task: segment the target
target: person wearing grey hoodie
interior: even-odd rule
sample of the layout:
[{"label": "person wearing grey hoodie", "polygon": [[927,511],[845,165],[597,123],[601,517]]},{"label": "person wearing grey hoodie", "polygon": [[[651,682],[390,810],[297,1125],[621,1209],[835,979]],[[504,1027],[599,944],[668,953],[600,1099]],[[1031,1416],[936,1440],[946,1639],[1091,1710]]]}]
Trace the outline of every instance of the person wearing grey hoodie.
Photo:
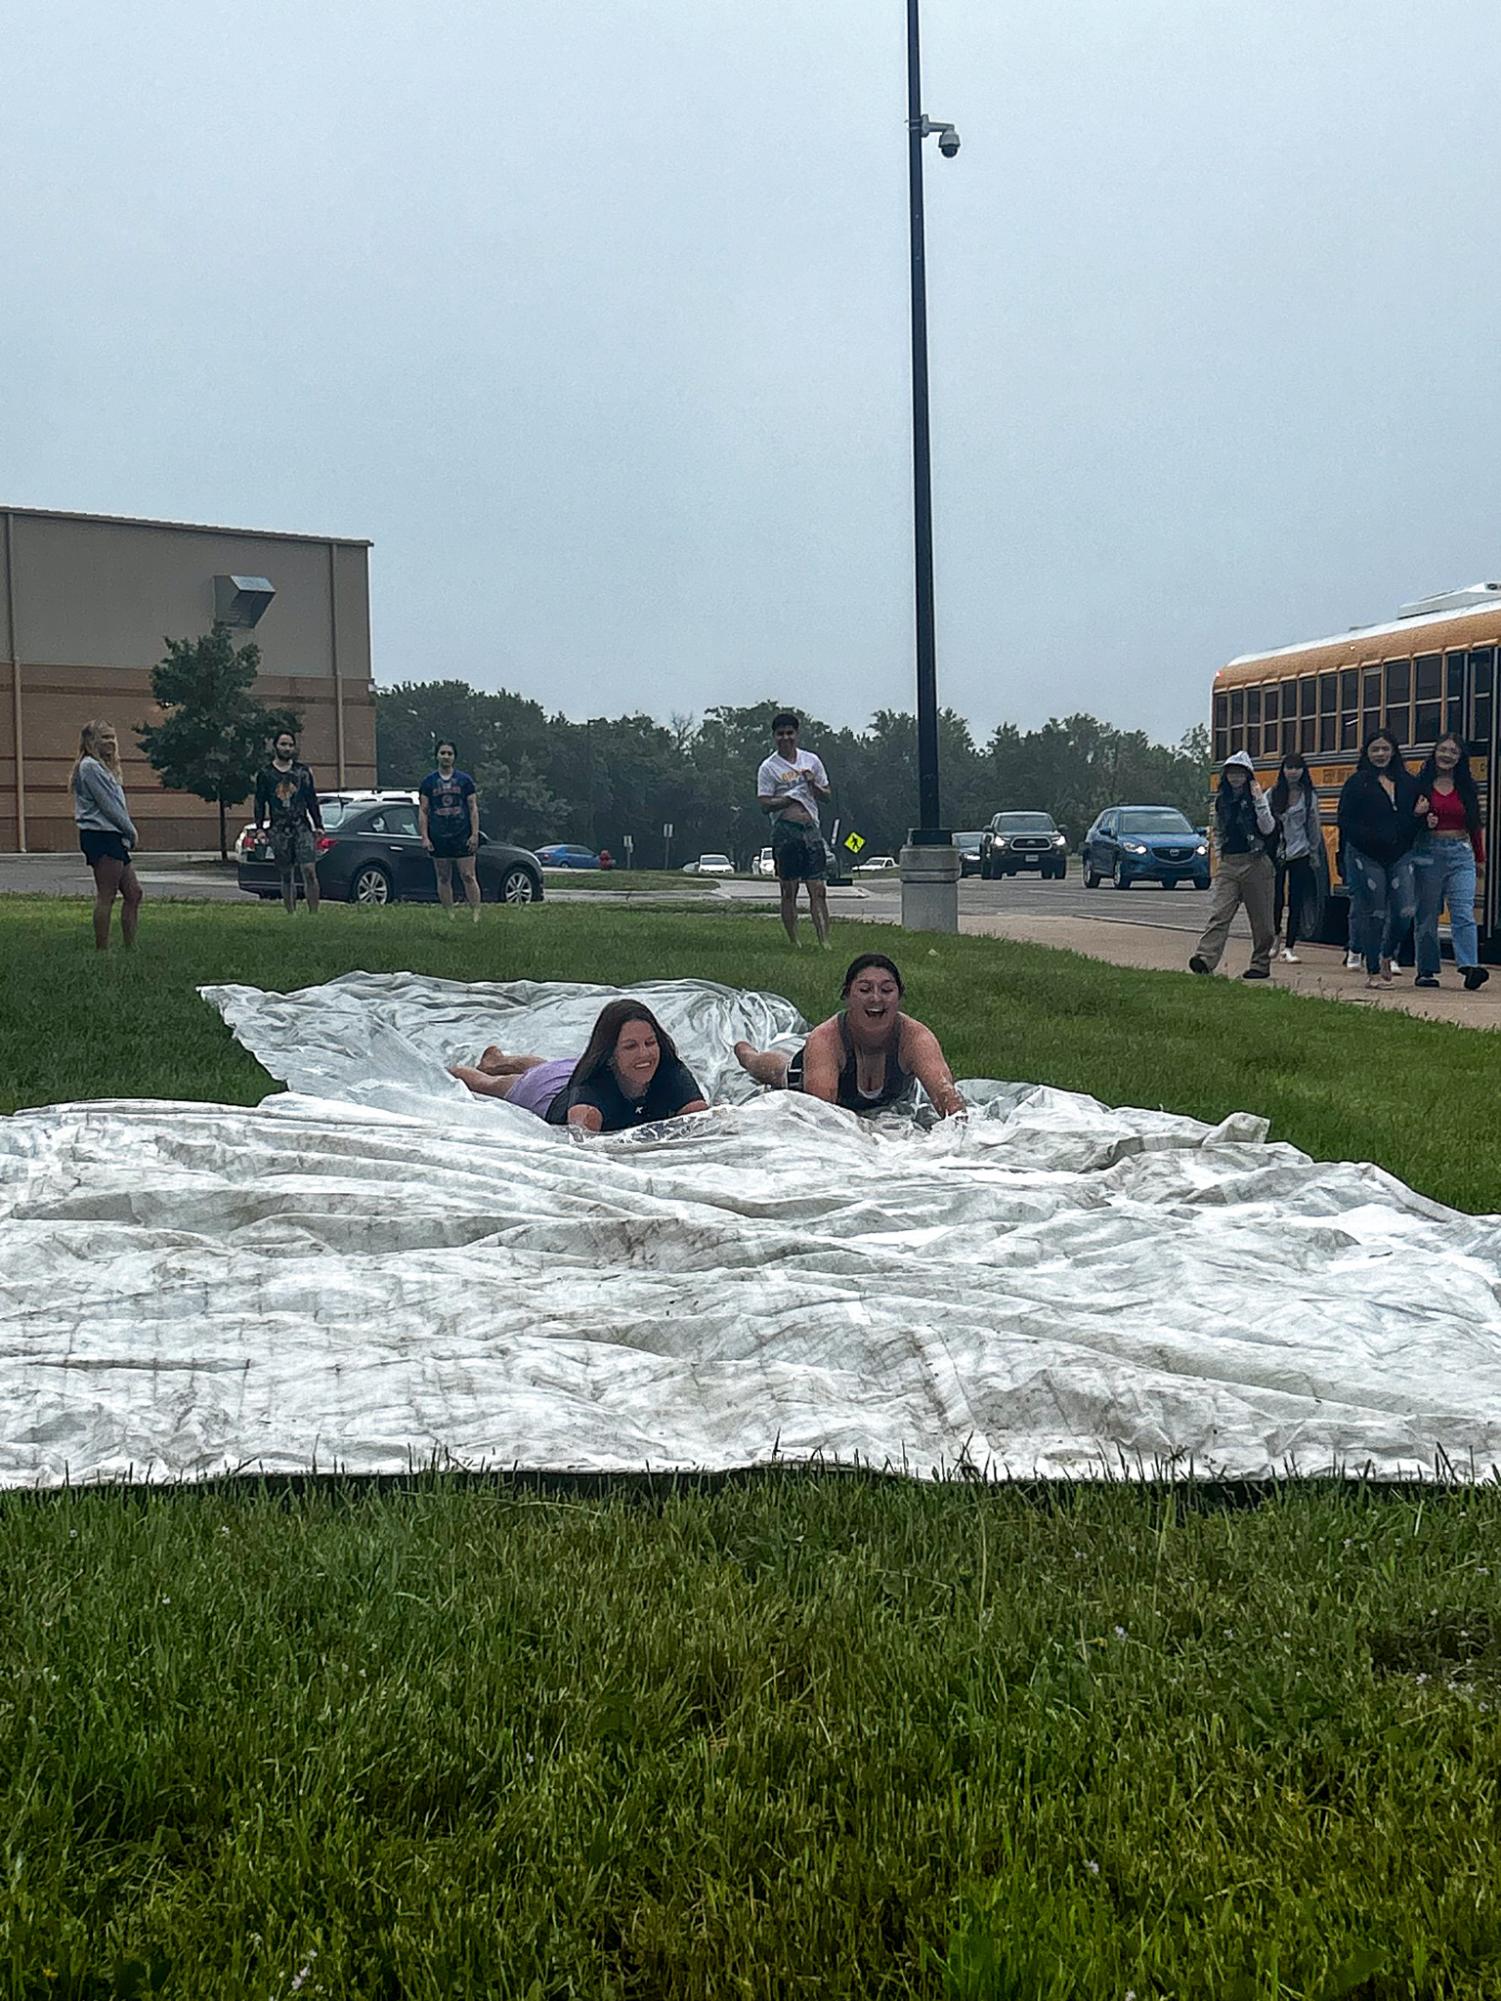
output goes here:
[{"label": "person wearing grey hoodie", "polygon": [[93,922],[96,950],[108,950],[114,901],[118,895],[122,903],[121,926],[123,944],[134,945],[143,893],[132,860],[139,836],[128,810],[121,780],[117,736],[113,724],[91,720],[82,727],[79,751],[69,781],[81,849],[93,875],[96,888]]},{"label": "person wearing grey hoodie", "polygon": [[1273,921],[1275,931],[1281,924],[1286,899],[1286,931],[1281,957],[1285,963],[1299,963],[1295,948],[1300,936],[1306,934],[1308,920],[1315,907],[1318,894],[1316,872],[1322,840],[1318,798],[1302,754],[1294,748],[1284,753],[1278,778],[1268,799],[1278,830]]},{"label": "person wearing grey hoodie", "polygon": [[1222,957],[1235,913],[1244,903],[1252,933],[1252,960],[1241,977],[1250,980],[1268,979],[1276,933],[1273,918],[1275,870],[1266,845],[1276,825],[1268,800],[1256,780],[1254,762],[1245,751],[1235,752],[1223,763],[1215,801],[1214,832],[1216,867],[1208,919],[1188,966],[1193,973],[1213,974]]}]

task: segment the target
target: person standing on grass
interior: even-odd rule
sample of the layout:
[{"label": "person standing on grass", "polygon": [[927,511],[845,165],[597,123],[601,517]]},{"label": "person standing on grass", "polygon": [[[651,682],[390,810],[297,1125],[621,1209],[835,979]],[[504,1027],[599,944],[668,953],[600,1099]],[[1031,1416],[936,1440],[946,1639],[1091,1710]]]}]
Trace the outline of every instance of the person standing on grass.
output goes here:
[{"label": "person standing on grass", "polygon": [[1273,920],[1275,870],[1266,845],[1276,826],[1270,804],[1256,780],[1253,760],[1245,751],[1235,752],[1224,763],[1215,800],[1214,825],[1216,868],[1208,919],[1188,966],[1193,973],[1213,974],[1222,957],[1235,913],[1244,903],[1252,932],[1252,959],[1241,977],[1247,980],[1267,980],[1276,933]]},{"label": "person standing on grass", "polygon": [[904,987],[897,965],[883,953],[864,953],[851,962],[844,979],[842,1011],[816,1027],[796,1054],[758,1050],[746,1039],[733,1045],[737,1063],[766,1088],[799,1091],[862,1116],[912,1105],[915,1084],[920,1084],[940,1117],[951,1117],[966,1109],[938,1040],[931,1030],[902,1011]]},{"label": "person standing on grass", "polygon": [[1299,963],[1295,947],[1316,897],[1315,855],[1322,838],[1318,800],[1302,753],[1292,749],[1284,754],[1280,772],[1269,799],[1278,834],[1273,921],[1274,934],[1281,928],[1285,899],[1287,924],[1280,958],[1288,964]]},{"label": "person standing on grass", "polygon": [[1392,984],[1396,949],[1416,912],[1417,888],[1412,850],[1429,811],[1429,801],[1405,766],[1398,741],[1391,731],[1382,727],[1367,738],[1354,772],[1342,788],[1337,813],[1345,851],[1346,880],[1351,894],[1351,941],[1362,951],[1369,989]]},{"label": "person standing on grass", "polygon": [[324,832],[315,782],[309,768],[297,760],[297,739],[292,731],[284,728],[273,737],[271,762],[256,776],[254,818],[258,838],[266,826],[273,858],[279,873],[284,909],[294,915],[297,903],[297,874],[301,874],[308,911],[316,914],[320,903],[314,832]]},{"label": "person standing on grass", "polygon": [[799,747],[800,718],[795,712],[781,711],[771,721],[775,752],[760,764],[757,781],[757,806],[771,818],[773,860],[779,883],[781,918],[791,944],[798,946],[798,886],[806,883],[812,926],[820,947],[830,949],[829,920],[825,879],[829,859],[820,829],[818,804],[831,798],[831,788],[821,759]]},{"label": "person standing on grass", "polygon": [[1489,979],[1489,971],[1478,963],[1477,934],[1474,912],[1477,870],[1486,861],[1478,793],[1463,742],[1453,734],[1441,735],[1417,777],[1418,790],[1427,797],[1426,833],[1420,833],[1415,851],[1418,895],[1416,926],[1417,968],[1415,986],[1437,988],[1441,958],[1438,935],[1439,912],[1447,904],[1455,961],[1467,990],[1475,990]]},{"label": "person standing on grass", "polygon": [[474,923],[480,920],[481,896],[475,860],[480,840],[478,794],[472,776],[456,768],[456,745],[450,740],[440,740],[436,748],[437,766],[419,785],[419,828],[424,850],[433,856],[438,900],[451,915],[455,914],[451,870],[456,863]]},{"label": "person standing on grass", "polygon": [[122,942],[128,949],[135,943],[143,892],[132,862],[138,837],[124,794],[115,726],[107,722],[91,721],[83,725],[78,753],[69,779],[81,850],[95,880],[93,923],[96,950],[108,950],[114,901],[120,897]]}]

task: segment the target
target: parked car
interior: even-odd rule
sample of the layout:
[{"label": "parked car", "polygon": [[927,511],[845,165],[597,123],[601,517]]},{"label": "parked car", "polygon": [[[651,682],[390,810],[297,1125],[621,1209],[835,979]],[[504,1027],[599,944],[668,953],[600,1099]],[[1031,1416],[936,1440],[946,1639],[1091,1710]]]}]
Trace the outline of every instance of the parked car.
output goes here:
[{"label": "parked car", "polygon": [[953,845],[959,850],[961,861],[961,878],[980,873],[983,830],[957,832],[952,835]]},{"label": "parked car", "polygon": [[578,844],[554,844],[536,850],[536,859],[545,867],[554,868],[597,869],[601,866],[598,852]]},{"label": "parked car", "polygon": [[1129,889],[1136,881],[1151,880],[1166,888],[1188,880],[1198,891],[1210,888],[1209,843],[1178,809],[1165,806],[1114,806],[1101,813],[1089,831],[1082,851],[1085,886],[1094,890],[1107,876],[1117,889]]},{"label": "parked car", "polygon": [[732,876],[735,872],[733,862],[728,855],[718,852],[701,854],[695,865],[695,872],[700,875],[723,876]]},{"label": "parked car", "polygon": [[775,875],[775,865],[773,855],[773,849],[766,845],[753,860],[751,866],[752,876],[770,877]]},{"label": "parked car", "polygon": [[[415,791],[396,788],[371,788],[356,790],[323,791],[318,794],[320,812],[327,823],[330,807],[348,807],[384,801],[417,803],[418,796]],[[255,842],[255,827],[253,821],[243,827],[230,848],[236,862],[249,858]]]},{"label": "parked car", "polygon": [[856,874],[869,873],[885,873],[895,871],[897,867],[896,860],[890,856],[876,856],[857,864],[852,871]]},{"label": "parked car", "polygon": [[982,879],[991,880],[1033,869],[1046,878],[1062,881],[1067,875],[1067,840],[1047,812],[1018,810],[997,813],[982,834],[978,868]]},{"label": "parked car", "polygon": [[[396,901],[436,901],[436,879],[432,857],[423,849],[418,832],[417,806],[409,795],[392,799],[320,798],[325,833],[315,836],[316,868],[321,893],[328,898],[381,906]],[[491,840],[482,832],[475,865],[483,899],[522,905],[543,899],[543,883],[537,857],[528,850]],[[280,895],[280,877],[266,841],[252,841],[249,851],[241,852],[237,872],[238,888],[269,900]]]}]

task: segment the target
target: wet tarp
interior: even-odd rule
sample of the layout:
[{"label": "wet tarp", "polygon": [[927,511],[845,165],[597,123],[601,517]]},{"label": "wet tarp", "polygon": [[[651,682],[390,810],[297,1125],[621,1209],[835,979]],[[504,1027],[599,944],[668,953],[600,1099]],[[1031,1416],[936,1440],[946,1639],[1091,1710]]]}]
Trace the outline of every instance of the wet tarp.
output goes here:
[{"label": "wet tarp", "polygon": [[629,1134],[580,1141],[500,1102],[472,1099],[444,1068],[493,1042],[551,1057],[577,1052],[610,988],[355,975],[287,996],[237,986],[204,990],[243,1044],[289,1089],[250,1109],[191,1103],[101,1102],[36,1109],[0,1121],[0,1484],[122,1477],[166,1481],[240,1470],[394,1472],[425,1464],[569,1470],[724,1468],[812,1460],[989,1476],[1187,1473],[1245,1476],[1369,1469],[1382,1476],[1489,1475],[1501,1455],[1501,1219],[1448,1212],[1371,1165],[1315,1163],[1240,1114],[1216,1126],[1022,1083],[965,1081],[974,1110],[961,1122],[864,1121],[788,1093],[758,1093],[732,1061],[735,1037],[794,1048],[804,1027],[787,1001],[688,981],[641,987],[713,1100],[710,1113]]}]

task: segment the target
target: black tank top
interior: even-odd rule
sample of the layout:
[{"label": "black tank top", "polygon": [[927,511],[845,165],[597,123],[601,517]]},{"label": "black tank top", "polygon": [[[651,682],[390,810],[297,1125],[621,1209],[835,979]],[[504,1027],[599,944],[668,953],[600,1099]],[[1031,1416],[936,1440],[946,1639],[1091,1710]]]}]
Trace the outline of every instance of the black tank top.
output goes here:
[{"label": "black tank top", "polygon": [[846,1014],[839,1015],[839,1027],[845,1059],[840,1071],[836,1099],[837,1104],[858,1114],[875,1112],[893,1103],[910,1092],[912,1080],[900,1065],[902,1017],[898,1016],[896,1028],[885,1050],[885,1066],[882,1084],[877,1093],[867,1096],[860,1089],[858,1082],[858,1060]]}]

